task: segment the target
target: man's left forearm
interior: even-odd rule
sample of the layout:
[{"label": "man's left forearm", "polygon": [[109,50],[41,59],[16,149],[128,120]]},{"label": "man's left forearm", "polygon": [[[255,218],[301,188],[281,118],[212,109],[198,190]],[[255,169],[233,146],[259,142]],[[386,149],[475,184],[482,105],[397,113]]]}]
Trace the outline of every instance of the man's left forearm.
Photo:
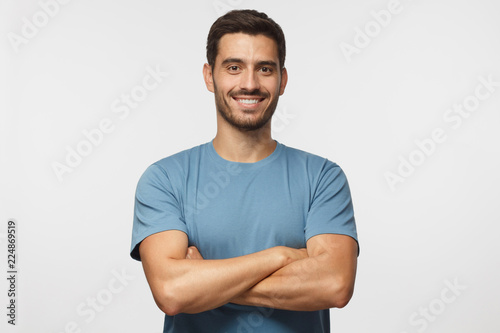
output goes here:
[{"label": "man's left forearm", "polygon": [[319,255],[296,261],[280,269],[231,301],[235,304],[267,307],[287,310],[304,311],[312,311],[336,307],[342,307],[347,304],[352,295],[354,284],[355,269],[344,269],[347,265],[355,268],[355,264],[341,265],[339,270],[339,263],[334,261],[329,254],[326,252]]}]

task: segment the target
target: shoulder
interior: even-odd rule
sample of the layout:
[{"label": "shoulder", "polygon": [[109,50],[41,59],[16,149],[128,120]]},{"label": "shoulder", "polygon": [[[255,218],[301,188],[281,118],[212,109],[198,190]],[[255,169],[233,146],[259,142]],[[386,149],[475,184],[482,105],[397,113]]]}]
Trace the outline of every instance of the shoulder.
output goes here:
[{"label": "shoulder", "polygon": [[183,150],[179,152],[159,160],[152,164],[157,166],[166,170],[174,168],[183,167],[188,164],[194,160],[198,160],[202,154],[208,143],[206,143],[187,149]]},{"label": "shoulder", "polygon": [[347,178],[343,170],[337,163],[323,156],[305,151],[300,149],[284,146],[284,156],[286,156],[288,168],[295,170],[295,174],[299,175],[304,179],[308,181],[311,189],[315,189],[326,186],[333,186],[333,188],[344,188],[347,184]]},{"label": "shoulder", "polygon": [[324,172],[330,170],[334,170],[341,171],[340,166],[335,162],[323,156],[316,154],[311,153],[304,150],[299,149],[287,146],[282,143],[283,147],[284,155],[288,161],[296,165],[301,165],[305,167],[309,170],[321,171]]},{"label": "shoulder", "polygon": [[153,180],[168,179],[172,180],[182,178],[181,176],[187,173],[190,165],[194,162],[199,161],[203,153],[203,151],[208,143],[204,143],[194,147],[187,149],[181,151],[163,158],[149,165],[142,175],[140,182],[149,179]]}]

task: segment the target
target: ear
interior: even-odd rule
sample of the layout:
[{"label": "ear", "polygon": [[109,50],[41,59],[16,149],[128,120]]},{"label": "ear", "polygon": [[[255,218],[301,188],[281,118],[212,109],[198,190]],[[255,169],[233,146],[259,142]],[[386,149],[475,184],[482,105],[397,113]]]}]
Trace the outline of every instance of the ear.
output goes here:
[{"label": "ear", "polygon": [[288,76],[286,68],[283,68],[281,74],[280,92],[280,96],[284,94],[285,88],[287,84],[288,78]]},{"label": "ear", "polygon": [[211,66],[207,63],[205,63],[203,69],[203,74],[205,83],[208,90],[213,93],[214,91],[214,87],[212,70]]}]

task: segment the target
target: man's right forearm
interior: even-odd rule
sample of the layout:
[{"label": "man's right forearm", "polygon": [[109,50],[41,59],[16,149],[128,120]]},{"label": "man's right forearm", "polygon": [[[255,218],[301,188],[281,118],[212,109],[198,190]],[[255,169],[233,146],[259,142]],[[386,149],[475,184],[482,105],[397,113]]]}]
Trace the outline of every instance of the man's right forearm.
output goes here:
[{"label": "man's right forearm", "polygon": [[169,315],[174,315],[178,313],[197,313],[215,308],[227,303],[233,298],[248,290],[254,285],[279,269],[296,260],[306,257],[305,251],[283,247],[275,247],[247,255],[228,259],[216,260],[197,260],[166,258],[161,266],[156,262],[143,261],[144,268],[156,302],[162,311]]}]

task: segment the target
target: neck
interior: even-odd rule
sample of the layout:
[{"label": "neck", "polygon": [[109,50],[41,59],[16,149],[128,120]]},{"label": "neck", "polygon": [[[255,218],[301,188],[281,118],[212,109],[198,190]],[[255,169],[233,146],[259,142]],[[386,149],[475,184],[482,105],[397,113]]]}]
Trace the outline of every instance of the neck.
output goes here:
[{"label": "neck", "polygon": [[213,144],[216,151],[221,157],[229,161],[247,163],[254,163],[263,159],[272,154],[276,147],[277,143],[271,137],[270,121],[269,124],[258,130],[245,132],[234,128],[223,130],[218,129],[216,136],[213,141]]}]

